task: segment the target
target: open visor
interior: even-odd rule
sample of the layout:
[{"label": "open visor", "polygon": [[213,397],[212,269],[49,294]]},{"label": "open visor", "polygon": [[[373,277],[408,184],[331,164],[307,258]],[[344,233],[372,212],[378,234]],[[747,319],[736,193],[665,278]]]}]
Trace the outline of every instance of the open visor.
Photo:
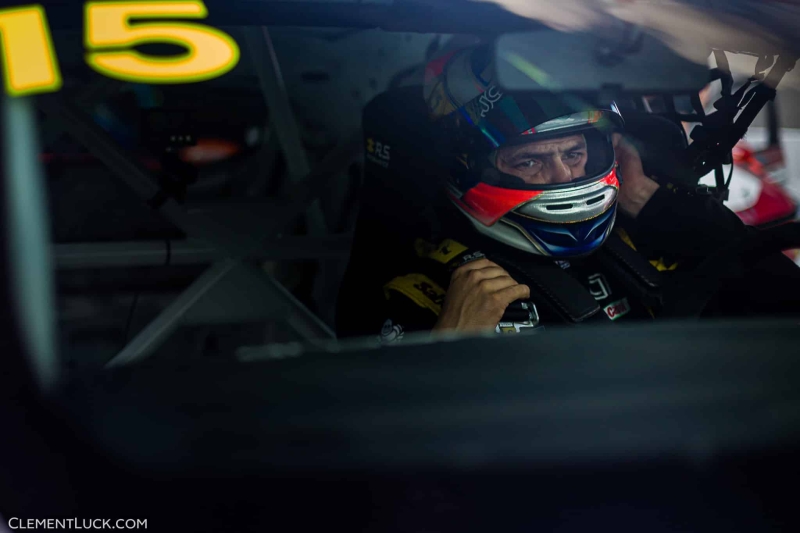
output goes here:
[{"label": "open visor", "polygon": [[[590,125],[584,125],[547,130],[543,133],[521,135],[515,141],[489,153],[481,166],[480,173],[480,181],[493,186],[525,190],[551,190],[571,187],[584,182],[595,180],[608,174],[614,168],[615,158],[611,135],[612,130],[598,129]],[[570,181],[565,182],[563,173],[568,171],[573,177]],[[555,165],[559,165],[558,176],[553,175]]]}]

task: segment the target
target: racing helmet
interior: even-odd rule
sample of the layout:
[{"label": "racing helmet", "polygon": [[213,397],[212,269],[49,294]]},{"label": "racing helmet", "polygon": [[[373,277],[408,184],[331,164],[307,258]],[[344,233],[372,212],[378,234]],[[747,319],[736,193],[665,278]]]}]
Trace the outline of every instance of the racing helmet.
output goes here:
[{"label": "racing helmet", "polygon": [[514,93],[501,90],[493,80],[492,50],[487,46],[478,46],[450,52],[430,62],[425,71],[424,96],[439,139],[447,145],[438,147],[446,154],[448,168],[447,195],[478,231],[495,240],[536,255],[557,258],[580,257],[591,253],[603,244],[615,222],[619,184],[611,134],[623,128],[624,122],[617,106],[612,102],[605,106],[593,105],[578,97],[551,93]]}]

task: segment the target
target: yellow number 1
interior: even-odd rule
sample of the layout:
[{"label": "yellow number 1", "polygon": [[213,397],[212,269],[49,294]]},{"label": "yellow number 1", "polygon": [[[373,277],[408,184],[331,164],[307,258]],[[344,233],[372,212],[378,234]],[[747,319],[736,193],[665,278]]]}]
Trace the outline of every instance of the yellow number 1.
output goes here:
[{"label": "yellow number 1", "polygon": [[[195,23],[163,22],[139,22],[130,25],[130,19],[206,18],[207,9],[201,0],[178,0],[174,1],[120,2],[90,2],[86,4],[85,19],[85,45],[88,51],[86,59],[88,64],[97,71],[109,77],[130,81],[148,83],[181,83],[201,81],[220,76],[233,68],[239,60],[240,52],[236,42],[227,34],[207,26]],[[147,43],[172,43],[188,49],[188,53],[173,57],[148,57],[129,48]]]},{"label": "yellow number 1", "polygon": [[7,93],[12,96],[20,96],[34,93],[56,91],[61,87],[61,77],[44,11],[40,5],[22,7],[0,10],[0,39],[5,70],[5,86]]}]

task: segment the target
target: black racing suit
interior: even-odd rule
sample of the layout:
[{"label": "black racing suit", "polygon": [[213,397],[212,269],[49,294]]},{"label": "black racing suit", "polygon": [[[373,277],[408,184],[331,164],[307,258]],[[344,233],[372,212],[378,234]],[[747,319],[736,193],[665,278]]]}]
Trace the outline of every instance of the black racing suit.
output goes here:
[{"label": "black racing suit", "polygon": [[[462,214],[441,204],[437,209],[446,212],[441,230],[433,242],[422,238],[404,238],[387,230],[376,233],[376,228],[358,228],[350,262],[340,294],[337,311],[337,331],[340,337],[378,335],[387,341],[398,340],[405,332],[429,330],[436,324],[453,269],[482,255],[505,266],[517,282],[530,284],[536,280],[519,275],[507,265],[525,266],[554,261],[513,249],[479,235]],[[711,255],[744,239],[758,230],[744,225],[736,215],[710,196],[690,195],[671,186],[661,186],[635,219],[618,214],[614,234],[665,280],[656,298],[647,298],[636,291],[600,258],[602,254],[596,253],[584,258],[557,262],[560,268],[583,287],[597,303],[600,312],[592,318],[608,322],[655,319],[661,317],[662,300],[681,297],[669,288],[669,280],[680,273],[690,272]],[[774,252],[738,278],[723,284],[717,294],[704,305],[703,316],[722,317],[765,315],[800,314],[800,268],[782,254]],[[531,299],[537,307],[541,325],[564,323],[564,318],[548,312],[533,295]],[[680,310],[682,304],[673,302],[671,308]],[[499,332],[516,330],[497,326]]]}]

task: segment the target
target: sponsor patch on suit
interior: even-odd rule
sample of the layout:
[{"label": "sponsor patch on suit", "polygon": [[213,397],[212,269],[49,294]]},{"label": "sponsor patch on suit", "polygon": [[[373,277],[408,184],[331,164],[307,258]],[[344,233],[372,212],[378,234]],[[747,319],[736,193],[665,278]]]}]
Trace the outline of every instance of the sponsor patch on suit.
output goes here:
[{"label": "sponsor patch on suit", "polygon": [[611,320],[615,320],[625,315],[630,312],[631,308],[627,298],[622,299],[607,305],[604,309],[604,311]]}]

